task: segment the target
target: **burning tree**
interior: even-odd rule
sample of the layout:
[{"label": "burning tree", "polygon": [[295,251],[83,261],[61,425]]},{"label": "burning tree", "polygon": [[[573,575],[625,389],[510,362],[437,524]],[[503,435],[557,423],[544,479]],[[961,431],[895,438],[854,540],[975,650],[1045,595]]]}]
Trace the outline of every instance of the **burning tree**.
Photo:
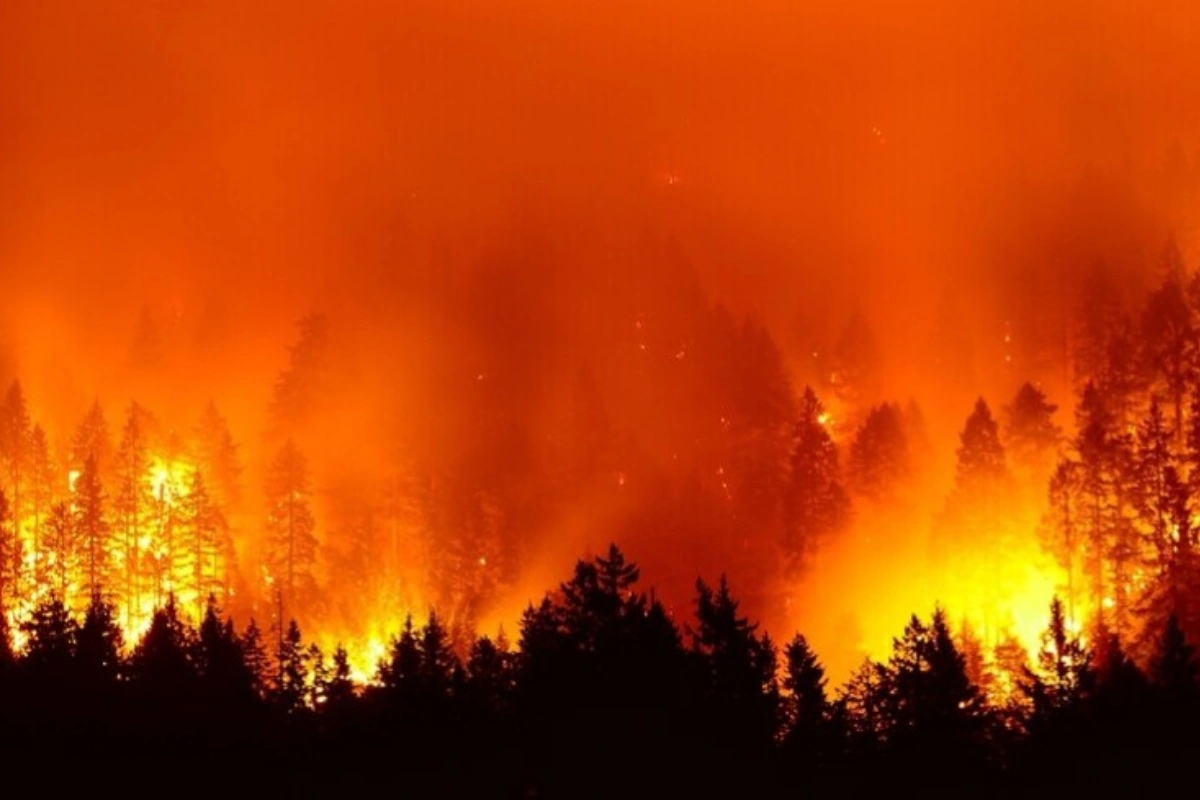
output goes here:
[{"label": "burning tree", "polygon": [[120,555],[123,562],[123,593],[126,626],[131,627],[142,619],[144,611],[142,604],[148,587],[143,585],[142,562],[155,526],[156,506],[151,477],[151,463],[149,451],[149,437],[154,421],[149,412],[135,402],[129,408],[116,458],[115,473],[117,488],[113,506],[120,543]]},{"label": "burning tree", "polygon": [[179,533],[177,543],[183,555],[181,597],[195,605],[197,619],[201,618],[204,605],[208,598],[224,593],[228,583],[224,568],[232,545],[227,540],[227,528],[224,517],[210,495],[200,469],[193,469],[185,492],[179,502]]},{"label": "burning tree", "polygon": [[317,540],[315,534],[315,520],[309,505],[310,492],[306,459],[290,439],[277,454],[270,467],[267,478],[266,493],[268,512],[266,530],[268,539],[267,566],[276,584],[280,602],[286,609],[304,608],[316,598],[316,584],[313,571],[317,554]]},{"label": "burning tree", "polygon": [[5,468],[5,492],[8,498],[16,535],[21,538],[27,500],[24,491],[28,482],[32,456],[32,443],[33,428],[25,397],[20,383],[15,381],[9,389],[0,408],[0,452]]},{"label": "burning tree", "polygon": [[110,524],[106,515],[106,496],[98,474],[97,459],[89,454],[75,483],[72,507],[72,525],[78,545],[82,552],[82,594],[83,598],[106,597],[112,593],[113,550]]},{"label": "burning tree", "polygon": [[29,485],[28,495],[31,519],[30,526],[34,564],[34,583],[39,589],[45,585],[47,577],[45,559],[45,529],[52,505],[57,495],[55,490],[57,474],[52,463],[48,442],[43,428],[39,425],[35,425],[32,430],[30,440]]}]

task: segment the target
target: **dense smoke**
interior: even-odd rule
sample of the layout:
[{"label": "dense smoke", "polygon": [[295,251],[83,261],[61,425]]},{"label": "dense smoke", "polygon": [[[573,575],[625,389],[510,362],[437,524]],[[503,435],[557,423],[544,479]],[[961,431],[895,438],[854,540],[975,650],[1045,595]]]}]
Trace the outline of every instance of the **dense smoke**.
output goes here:
[{"label": "dense smoke", "polygon": [[[1101,269],[1132,312],[1160,277],[1160,253],[1172,235],[1189,270],[1200,254],[1196,149],[1200,142],[1200,12],[1178,4],[1136,9],[1122,3],[856,3],[479,3],[207,4],[6,3],[0,10],[0,236],[5,382],[20,379],[35,418],[61,447],[97,398],[116,438],[131,399],[146,405],[170,430],[189,431],[210,400],[227,416],[245,465],[241,536],[258,543],[270,462],[288,434],[299,441],[311,470],[321,554],[322,615],[345,627],[375,589],[343,585],[352,530],[371,528],[377,510],[412,536],[411,603],[455,603],[469,624],[508,622],[579,554],[618,540],[684,614],[693,578],[728,570],[755,615],[776,624],[805,620],[823,646],[873,602],[905,614],[935,597],[913,589],[931,521],[950,491],[958,433],[980,394],[997,415],[1025,380],[1044,387],[1068,428],[1076,392],[1072,338],[1087,276]],[[906,506],[863,506],[821,573],[785,577],[779,550],[788,455],[763,439],[789,436],[807,383],[828,407],[845,466],[851,438],[876,404],[893,400],[926,441]],[[309,371],[287,348],[304,347],[298,321],[315,312],[328,328]],[[293,375],[304,409],[281,412],[279,388]],[[477,561],[488,576],[461,577]],[[829,653],[844,668],[855,654]]]}]

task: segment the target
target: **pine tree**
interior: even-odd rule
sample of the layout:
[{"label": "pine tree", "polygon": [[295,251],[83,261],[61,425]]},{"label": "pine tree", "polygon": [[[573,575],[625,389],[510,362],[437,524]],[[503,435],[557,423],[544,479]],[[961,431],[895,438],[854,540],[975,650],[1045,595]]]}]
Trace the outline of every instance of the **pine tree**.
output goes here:
[{"label": "pine tree", "polygon": [[442,704],[449,700],[452,689],[454,672],[459,668],[458,659],[451,646],[448,633],[435,613],[431,612],[427,621],[421,630],[419,643],[421,652],[420,667],[421,691],[427,701]]},{"label": "pine tree", "polygon": [[389,690],[394,697],[400,698],[414,691],[414,687],[418,684],[423,661],[421,648],[411,615],[407,615],[399,635],[393,638],[388,653],[377,666],[376,680],[384,689]]},{"label": "pine tree", "polygon": [[30,526],[34,559],[34,582],[39,588],[45,586],[50,579],[47,567],[46,525],[56,496],[55,487],[55,474],[45,433],[40,425],[35,425],[30,435],[29,486],[28,493],[31,519]]},{"label": "pine tree", "polygon": [[3,458],[5,473],[5,493],[8,498],[14,529],[19,539],[22,535],[27,499],[24,491],[29,483],[32,455],[32,436],[33,428],[25,397],[20,383],[15,380],[8,390],[0,407],[0,454]]},{"label": "pine tree", "polygon": [[943,611],[937,609],[928,625],[913,615],[901,637],[894,641],[892,654],[882,674],[882,709],[884,716],[884,738],[889,748],[906,758],[928,752],[938,752],[948,757],[951,772],[973,772],[982,766],[987,725],[986,710],[981,692],[968,678],[964,658],[956,647]]},{"label": "pine tree", "polygon": [[312,313],[299,320],[299,339],[289,348],[288,363],[275,382],[269,413],[276,441],[294,436],[307,421],[328,391],[327,365],[328,335],[328,322],[324,314]]},{"label": "pine tree", "polygon": [[227,519],[232,519],[240,510],[242,495],[241,479],[243,470],[238,446],[231,433],[227,422],[211,400],[206,407],[196,430],[196,440],[198,444],[197,466],[208,480],[209,489],[218,508]]},{"label": "pine tree", "polygon": [[1090,383],[1085,386],[1076,414],[1076,435],[1073,445],[1078,468],[1079,510],[1078,519],[1084,536],[1082,568],[1090,599],[1097,616],[1102,617],[1105,612],[1104,598],[1110,597],[1109,575],[1112,555],[1116,544],[1127,541],[1124,514],[1116,499],[1123,494],[1121,468],[1126,443],[1115,429],[1115,420],[1094,385]]},{"label": "pine tree", "polygon": [[201,615],[206,598],[221,592],[226,588],[222,580],[222,555],[227,549],[225,520],[210,496],[201,472],[197,469],[192,471],[187,489],[179,501],[179,520],[180,533],[177,544],[182,553],[185,578],[182,587],[183,597],[190,597],[196,606],[197,618]]},{"label": "pine tree", "polygon": [[311,601],[316,589],[312,570],[316,559],[317,545],[315,534],[315,521],[309,506],[309,490],[306,460],[290,440],[277,455],[271,465],[267,481],[266,492],[268,507],[267,527],[268,543],[268,567],[282,594],[282,599],[288,608],[293,610]]},{"label": "pine tree", "polygon": [[154,528],[155,502],[150,474],[149,441],[154,422],[149,412],[135,402],[129,407],[116,457],[115,472],[117,490],[113,500],[113,509],[119,541],[120,554],[123,565],[122,576],[126,626],[131,627],[142,618],[141,601],[146,588],[143,584],[141,569],[143,557],[142,539],[149,536]]},{"label": "pine tree", "polygon": [[1159,383],[1173,410],[1173,428],[1176,448],[1182,451],[1184,424],[1184,398],[1195,373],[1194,356],[1196,345],[1196,331],[1192,312],[1185,299],[1182,285],[1177,277],[1168,276],[1160,287],[1148,300],[1142,316],[1142,338],[1146,361],[1152,364]]},{"label": "pine tree", "polygon": [[71,587],[82,562],[79,542],[76,532],[75,522],[68,504],[64,502],[56,502],[50,509],[46,525],[47,531],[46,551],[47,569],[50,576],[52,591],[61,601],[68,602]]},{"label": "pine tree", "polygon": [[1084,538],[1082,527],[1080,464],[1069,458],[1064,458],[1057,466],[1050,480],[1048,491],[1048,507],[1039,530],[1043,547],[1052,555],[1066,576],[1066,602],[1069,614],[1073,615],[1079,598],[1079,567],[1082,557]]},{"label": "pine tree", "polygon": [[307,707],[315,711],[321,711],[327,700],[327,690],[331,677],[331,667],[327,664],[323,651],[316,643],[311,643],[306,650],[305,657],[309,666],[310,678],[305,702]]},{"label": "pine tree", "polygon": [[1049,624],[1042,636],[1042,644],[1037,656],[1036,669],[1027,671],[1022,689],[1032,700],[1035,718],[1045,720],[1057,714],[1077,712],[1094,688],[1096,677],[1092,664],[1092,655],[1077,635],[1070,631],[1061,601],[1056,596],[1051,603]]},{"label": "pine tree", "polygon": [[698,623],[693,635],[692,651],[703,666],[705,677],[705,696],[713,729],[725,737],[731,737],[730,747],[764,747],[775,734],[779,720],[779,697],[776,679],[776,653],[769,639],[756,633],[757,626],[738,614],[739,603],[731,595],[726,579],[723,575],[715,591],[702,580],[697,581],[696,617]]},{"label": "pine tree", "polygon": [[93,404],[76,430],[72,439],[70,449],[70,468],[81,473],[90,457],[94,463],[93,468],[97,475],[103,478],[111,468],[112,448],[108,426],[102,409],[97,399]]},{"label": "pine tree", "polygon": [[300,628],[293,618],[288,624],[285,633],[281,639],[276,657],[277,671],[272,693],[273,702],[291,715],[305,710],[308,690],[310,662],[309,655],[303,645]]},{"label": "pine tree", "polygon": [[60,679],[69,674],[74,663],[78,626],[61,600],[54,596],[36,606],[29,619],[20,624],[26,639],[22,663],[29,673],[39,679],[51,680]]},{"label": "pine tree", "polygon": [[1011,403],[1005,407],[1004,444],[1014,463],[1035,477],[1043,474],[1062,438],[1061,428],[1054,423],[1053,418],[1057,406],[1048,402],[1045,393],[1026,381],[1020,388]]},{"label": "pine tree", "polygon": [[1000,442],[997,425],[986,402],[979,397],[960,436],[955,477],[956,485],[968,491],[978,487],[989,487],[1008,478],[1004,449]]},{"label": "pine tree", "polygon": [[894,499],[900,486],[910,478],[913,468],[908,444],[904,431],[901,410],[894,404],[885,403],[872,409],[857,432],[851,446],[849,470],[855,490],[869,499],[880,501]]},{"label": "pine tree", "polygon": [[[1000,615],[1011,588],[1020,585],[1021,575],[1019,568],[1003,556],[1014,548],[1021,532],[1012,512],[1013,480],[1007,468],[1004,450],[999,440],[998,427],[985,401],[981,397],[976,403],[962,430],[957,455],[954,486],[935,522],[933,537],[934,556],[941,575],[952,575],[955,580],[977,587],[986,619]],[[987,635],[994,633],[991,629],[983,631]]]},{"label": "pine tree", "polygon": [[501,645],[486,636],[481,636],[473,642],[466,667],[468,677],[467,698],[468,713],[476,724],[495,719],[506,711],[512,701],[514,688],[513,660]]},{"label": "pine tree", "polygon": [[[243,643],[238,637],[231,619],[222,620],[220,608],[214,596],[210,595],[205,605],[203,618],[198,630],[194,659],[200,679],[208,693],[219,702],[238,704],[248,702],[255,697],[257,680],[247,663]],[[257,631],[253,636],[255,642],[251,646],[256,648]],[[259,647],[257,656],[263,656]]]},{"label": "pine tree", "polygon": [[270,665],[262,639],[261,630],[252,616],[239,640],[240,648],[253,690],[258,696],[263,696],[271,673]]},{"label": "pine tree", "polygon": [[121,654],[124,646],[124,638],[115,618],[115,608],[98,596],[93,596],[87,608],[82,626],[78,629],[76,656],[83,674],[90,680],[100,683],[113,683],[120,676],[123,665]]},{"label": "pine tree", "polygon": [[96,457],[88,455],[75,486],[72,526],[82,559],[82,595],[88,597],[105,596],[111,588],[112,554],[110,528],[105,511],[106,497],[98,474]]},{"label": "pine tree", "polygon": [[837,447],[827,429],[828,416],[812,389],[807,386],[800,404],[800,416],[794,430],[789,488],[785,500],[785,531],[784,550],[788,558],[787,573],[796,575],[806,566],[820,546],[848,525],[851,512],[849,498],[841,483]]},{"label": "pine tree", "polygon": [[886,718],[884,704],[884,681],[886,674],[884,666],[867,658],[854,671],[839,693],[838,704],[845,712],[851,747],[860,758],[873,755],[878,746],[884,742],[886,733]]},{"label": "pine tree", "polygon": [[1200,702],[1200,664],[1197,660],[1194,647],[1188,642],[1176,615],[1172,614],[1168,618],[1159,638],[1157,650],[1150,664],[1150,676],[1171,704],[1177,708],[1195,709]]},{"label": "pine tree", "polygon": [[192,688],[197,678],[196,666],[192,657],[196,649],[194,631],[180,616],[173,595],[165,605],[154,612],[150,626],[137,645],[130,660],[131,677],[137,683],[153,692],[183,693]]},{"label": "pine tree", "polygon": [[346,649],[339,643],[334,651],[332,658],[332,666],[324,690],[326,713],[335,716],[346,714],[353,705],[356,698],[354,684],[352,680],[348,654]]},{"label": "pine tree", "polygon": [[787,691],[786,710],[787,725],[783,743],[794,761],[800,761],[805,768],[827,767],[830,759],[834,756],[835,736],[833,729],[833,709],[826,692],[827,681],[824,668],[804,637],[798,633],[785,649],[786,675],[782,686]]}]

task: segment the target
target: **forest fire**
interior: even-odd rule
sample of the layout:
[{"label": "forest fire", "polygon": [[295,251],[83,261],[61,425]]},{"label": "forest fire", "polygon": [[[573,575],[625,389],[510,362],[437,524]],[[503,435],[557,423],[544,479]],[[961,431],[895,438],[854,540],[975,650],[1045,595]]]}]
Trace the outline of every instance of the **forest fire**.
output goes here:
[{"label": "forest fire", "polygon": [[[579,797],[578,776],[593,775],[598,797],[853,795],[931,785],[939,768],[956,790],[1043,788],[1040,774],[1111,776],[1080,763],[1140,764],[1131,773],[1173,774],[1161,757],[1200,743],[1164,733],[1200,720],[1200,83],[1200,11],[1182,3],[1130,12],[1118,3],[801,2],[590,4],[465,2],[124,4],[0,3],[0,720],[1,753],[19,760],[40,742],[125,764],[138,752],[289,766],[288,787],[373,791],[424,775],[437,795]],[[618,773],[659,775],[660,786],[631,787]],[[663,764],[704,766],[681,777]]]}]

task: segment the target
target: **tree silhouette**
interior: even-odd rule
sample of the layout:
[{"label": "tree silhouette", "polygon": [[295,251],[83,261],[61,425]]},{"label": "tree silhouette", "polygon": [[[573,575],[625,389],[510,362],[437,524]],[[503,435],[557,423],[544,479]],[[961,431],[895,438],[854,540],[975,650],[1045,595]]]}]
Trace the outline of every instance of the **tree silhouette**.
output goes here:
[{"label": "tree silhouette", "polygon": [[800,403],[800,416],[794,428],[789,488],[785,500],[785,514],[786,518],[784,548],[788,558],[788,572],[795,575],[810,561],[814,553],[835,534],[848,526],[851,511],[849,498],[841,483],[837,447],[827,429],[828,416],[811,388],[806,388]]},{"label": "tree silhouette", "polygon": [[857,432],[851,446],[849,470],[855,490],[869,499],[880,501],[894,499],[898,488],[912,475],[912,465],[908,443],[905,435],[901,411],[895,404],[885,403],[872,409]]},{"label": "tree silhouette", "polygon": [[296,714],[306,710],[306,702],[310,670],[310,657],[303,645],[300,628],[293,618],[289,622],[280,642],[276,657],[277,665],[277,673],[271,696],[275,704],[289,714]]},{"label": "tree silhouette", "polygon": [[[894,640],[892,654],[882,671],[879,691],[883,741],[909,785],[936,784],[945,780],[959,781],[964,775],[977,776],[981,774],[987,758],[988,713],[979,689],[968,679],[965,660],[955,645],[943,610],[937,609],[928,625],[913,615],[900,638]],[[912,772],[921,754],[935,752],[945,756],[943,772],[924,775]]]},{"label": "tree silhouette", "polygon": [[757,626],[738,614],[738,603],[732,596],[723,575],[715,591],[702,580],[697,581],[696,615],[697,626],[693,633],[692,651],[703,667],[707,717],[714,732],[732,748],[760,747],[774,736],[779,720],[779,695],[776,680],[776,653],[768,637],[756,634]]},{"label": "tree silhouette", "polygon": [[209,595],[205,605],[204,614],[198,630],[195,645],[194,660],[200,680],[206,692],[215,702],[236,705],[247,705],[256,695],[256,677],[247,663],[241,641],[235,631],[232,619],[222,620],[220,608],[214,595]]},{"label": "tree silhouette", "polygon": [[1036,476],[1041,476],[1050,462],[1062,438],[1062,429],[1052,421],[1058,406],[1047,401],[1045,393],[1027,381],[1018,390],[1012,401],[1004,408],[1004,444],[1015,465],[1019,465]]},{"label": "tree silhouette", "polygon": [[148,629],[135,648],[130,660],[130,671],[132,680],[151,693],[157,695],[172,695],[185,693],[193,689],[198,674],[191,656],[195,651],[195,633],[179,615],[177,606],[172,595],[165,605],[154,612]]},{"label": "tree silhouette", "polygon": [[249,675],[250,682],[256,694],[263,696],[266,692],[268,676],[272,674],[268,657],[262,639],[262,634],[255,619],[251,617],[239,640],[239,644],[244,662]]},{"label": "tree silhouette", "polygon": [[836,728],[837,716],[826,692],[827,681],[824,668],[804,637],[798,633],[784,649],[786,672],[783,687],[786,693],[785,713],[786,723],[783,745],[787,756],[797,771],[811,780],[824,770],[828,770],[837,757],[839,733]]},{"label": "tree silhouette", "polygon": [[122,652],[124,645],[124,636],[116,621],[116,612],[112,605],[97,595],[92,597],[85,613],[84,620],[78,630],[76,652],[78,662],[84,676],[95,683],[112,683],[118,679],[123,667]]},{"label": "tree silhouette", "polygon": [[72,670],[78,633],[78,626],[61,600],[53,596],[35,607],[29,619],[20,625],[26,639],[22,663],[29,673],[43,680],[64,679]]}]

